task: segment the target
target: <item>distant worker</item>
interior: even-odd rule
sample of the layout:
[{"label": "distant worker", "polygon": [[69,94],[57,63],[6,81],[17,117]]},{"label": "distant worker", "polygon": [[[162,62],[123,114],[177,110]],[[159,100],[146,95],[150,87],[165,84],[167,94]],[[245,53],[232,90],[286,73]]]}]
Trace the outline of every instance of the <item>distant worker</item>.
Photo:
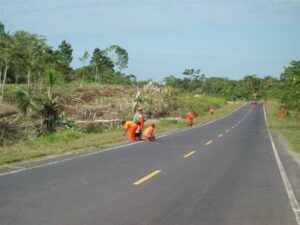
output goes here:
[{"label": "distant worker", "polygon": [[127,133],[128,140],[131,141],[135,141],[135,133],[138,127],[138,125],[133,121],[122,121],[122,126],[123,126],[125,130],[125,134]]},{"label": "distant worker", "polygon": [[194,117],[192,113],[190,112],[188,112],[187,115],[187,121],[189,126],[192,126],[193,125],[193,121]]},{"label": "distant worker", "polygon": [[285,108],[283,106],[281,109],[281,120],[284,120],[285,116]]},{"label": "distant worker", "polygon": [[143,133],[143,135],[146,139],[150,141],[154,141],[155,139],[154,131],[155,125],[153,122],[149,127],[147,127]]},{"label": "distant worker", "polygon": [[137,124],[139,123],[140,134],[139,136],[140,140],[144,129],[144,125],[145,119],[142,108],[140,106],[139,108],[138,106],[137,111],[134,115],[133,117],[133,121]]},{"label": "distant worker", "polygon": [[211,116],[214,114],[214,109],[211,107],[209,107],[209,112]]}]

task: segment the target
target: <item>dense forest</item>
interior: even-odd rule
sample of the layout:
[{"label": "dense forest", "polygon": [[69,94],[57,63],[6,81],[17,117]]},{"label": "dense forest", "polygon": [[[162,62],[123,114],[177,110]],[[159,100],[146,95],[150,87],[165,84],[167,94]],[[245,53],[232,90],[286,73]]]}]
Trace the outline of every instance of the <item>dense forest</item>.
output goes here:
[{"label": "dense forest", "polygon": [[[279,79],[272,76],[261,77],[253,74],[245,75],[243,79],[237,80],[206,75],[198,69],[185,69],[182,74],[177,74],[166,76],[163,83],[144,81],[137,81],[135,75],[122,72],[128,67],[129,55],[127,50],[117,45],[112,45],[105,48],[96,47],[92,52],[85,51],[79,59],[82,65],[77,69],[71,68],[73,48],[66,40],[62,40],[57,49],[48,45],[45,37],[24,31],[18,31],[12,34],[6,31],[4,26],[0,21],[0,107],[8,107],[5,103],[15,103],[18,107],[19,112],[26,116],[27,113],[38,112],[42,119],[42,128],[38,128],[42,134],[54,131],[61,115],[67,113],[66,107],[61,111],[61,105],[68,100],[63,98],[62,94],[54,91],[54,87],[71,87],[81,88],[74,95],[78,92],[84,92],[84,88],[92,85],[96,94],[104,90],[104,85],[123,85],[127,88],[118,88],[119,92],[124,92],[131,98],[130,103],[134,107],[138,104],[148,102],[148,114],[162,116],[166,115],[162,110],[158,111],[153,105],[159,105],[153,100],[159,96],[160,108],[165,108],[178,110],[178,104],[174,99],[180,99],[179,93],[188,96],[203,96],[220,97],[228,101],[243,100],[262,100],[277,99],[281,101],[282,105],[291,110],[300,111],[300,60],[294,60],[284,67]],[[2,131],[12,126],[2,121]],[[150,96],[142,95],[142,91],[146,92]],[[192,104],[188,104],[191,110]],[[111,101],[109,106],[113,107]],[[15,133],[13,128],[11,133]]]}]

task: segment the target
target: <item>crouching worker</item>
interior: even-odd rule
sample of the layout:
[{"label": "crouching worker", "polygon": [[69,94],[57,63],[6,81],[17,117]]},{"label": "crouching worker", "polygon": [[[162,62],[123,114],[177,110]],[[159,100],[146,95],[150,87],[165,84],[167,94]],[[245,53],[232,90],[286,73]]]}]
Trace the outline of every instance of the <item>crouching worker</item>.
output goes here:
[{"label": "crouching worker", "polygon": [[153,122],[151,125],[144,130],[143,135],[146,139],[150,141],[154,141],[155,139],[154,131],[155,125]]},{"label": "crouching worker", "polygon": [[135,121],[122,121],[122,126],[123,126],[125,130],[125,134],[127,133],[128,140],[131,141],[135,141],[135,135],[137,128],[138,130],[138,125],[133,122]]}]

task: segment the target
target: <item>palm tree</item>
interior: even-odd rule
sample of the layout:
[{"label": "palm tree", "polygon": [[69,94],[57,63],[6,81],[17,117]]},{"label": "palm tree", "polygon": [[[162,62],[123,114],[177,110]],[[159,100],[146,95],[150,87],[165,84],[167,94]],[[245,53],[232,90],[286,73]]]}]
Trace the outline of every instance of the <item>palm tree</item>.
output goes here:
[{"label": "palm tree", "polygon": [[42,128],[41,132],[44,134],[46,133],[50,133],[54,132],[57,126],[59,119],[59,105],[57,102],[57,96],[55,99],[51,101],[52,100],[48,99],[42,103],[42,108],[40,111],[41,116],[42,114],[43,119],[42,124]]},{"label": "palm tree", "polygon": [[19,88],[18,87],[15,91],[16,97],[17,105],[21,112],[25,114],[26,115],[28,111],[29,108],[30,112],[32,110],[37,111],[38,109],[38,105],[39,99],[35,97],[31,91],[29,91]]},{"label": "palm tree", "polygon": [[58,97],[52,98],[52,93],[54,85],[57,83],[58,77],[57,73],[54,71],[48,71],[48,90],[47,97],[42,98],[38,98],[34,96],[32,92],[19,88],[15,90],[18,107],[22,113],[27,114],[28,109],[31,109],[39,113],[42,117],[42,124],[41,133],[44,134],[54,132],[58,123],[59,117],[59,105],[57,102]]},{"label": "palm tree", "polygon": [[48,98],[51,102],[52,98],[52,93],[54,85],[57,83],[59,77],[57,73],[53,70],[49,70],[48,73]]}]

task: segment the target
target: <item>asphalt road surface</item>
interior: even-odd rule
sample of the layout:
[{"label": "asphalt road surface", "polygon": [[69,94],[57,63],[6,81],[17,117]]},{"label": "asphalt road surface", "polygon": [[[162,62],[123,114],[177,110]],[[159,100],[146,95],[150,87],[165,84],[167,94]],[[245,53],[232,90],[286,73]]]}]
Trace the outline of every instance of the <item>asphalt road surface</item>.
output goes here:
[{"label": "asphalt road surface", "polygon": [[265,121],[263,107],[259,105],[246,105],[224,118],[209,124],[195,127],[158,138],[155,142],[141,142],[96,153],[56,161],[52,164],[43,165],[13,173],[0,175],[0,225],[124,225],[280,225],[298,225],[295,213],[295,209],[288,194],[274,154]]}]

